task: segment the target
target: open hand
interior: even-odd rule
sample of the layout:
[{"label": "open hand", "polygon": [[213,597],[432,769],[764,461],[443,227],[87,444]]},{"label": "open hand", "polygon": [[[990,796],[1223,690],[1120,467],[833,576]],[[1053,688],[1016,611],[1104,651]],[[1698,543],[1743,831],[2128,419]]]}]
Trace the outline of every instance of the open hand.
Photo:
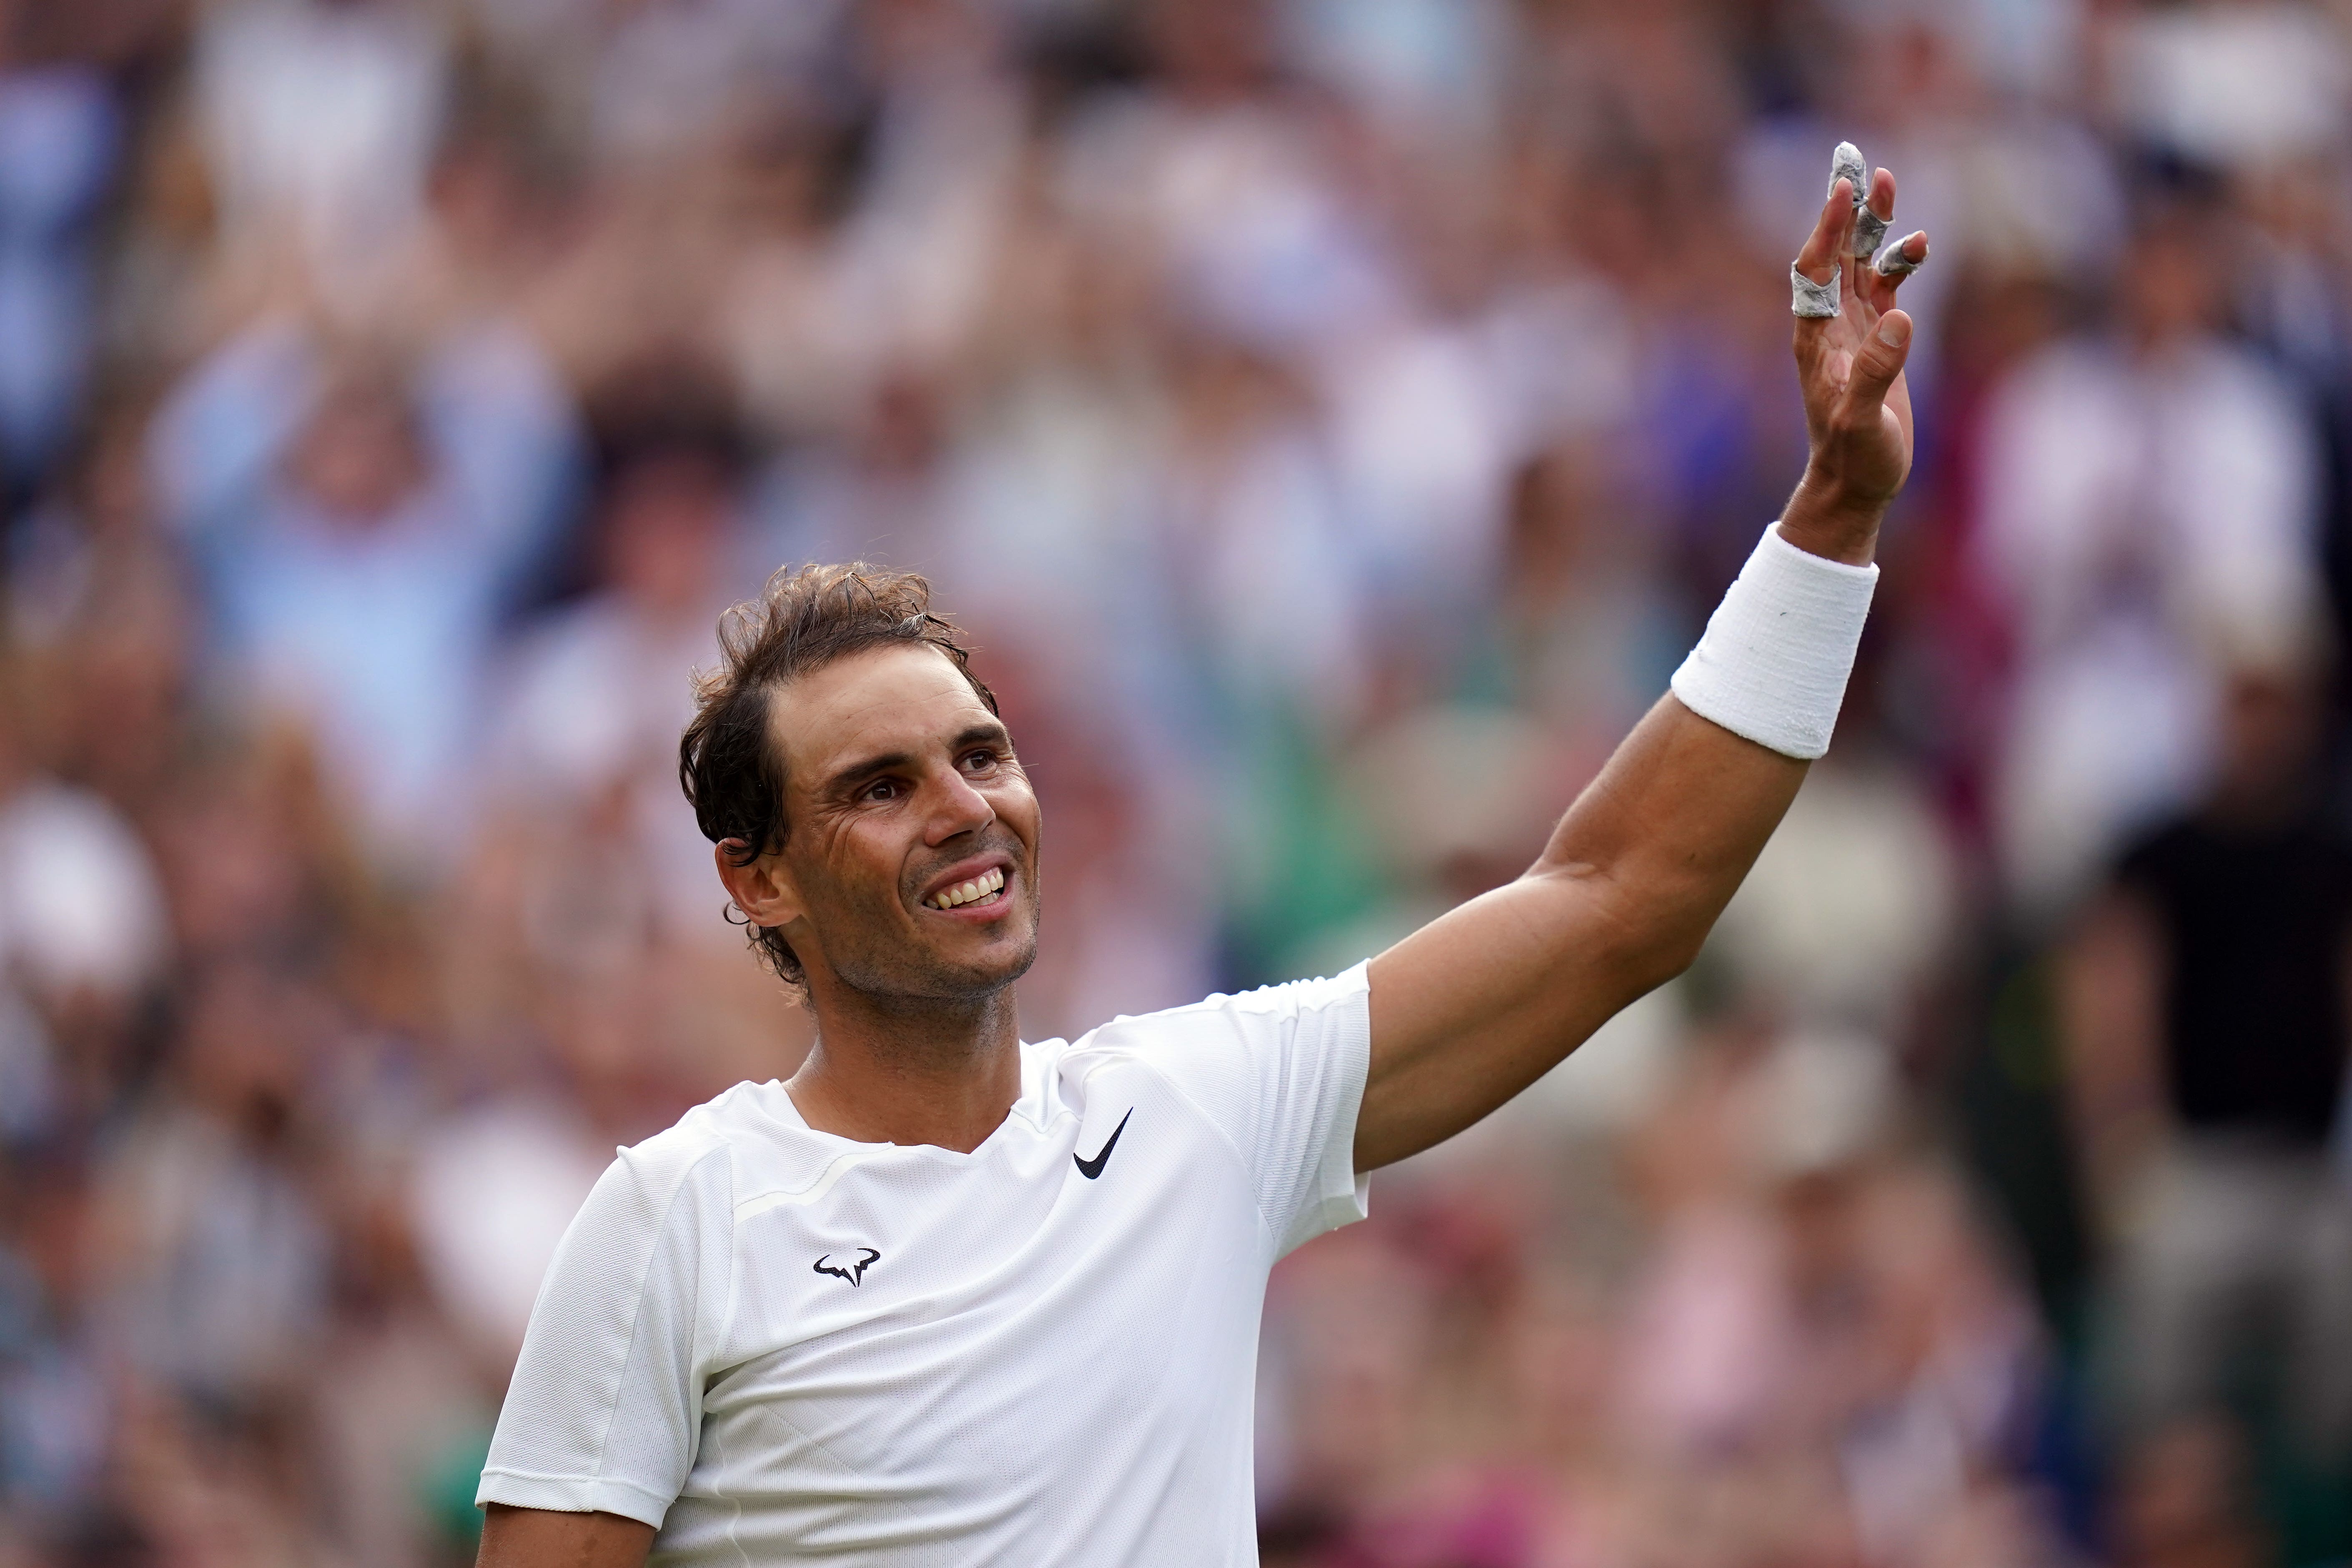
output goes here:
[{"label": "open hand", "polygon": [[[1841,308],[1836,317],[1797,318],[1793,340],[1811,446],[1807,473],[1781,521],[1782,536],[1816,553],[1850,561],[1869,560],[1879,519],[1909,474],[1914,451],[1913,412],[1903,372],[1912,334],[1912,320],[1895,304],[1902,276],[1882,276],[1867,258],[1849,255],[1857,216],[1848,179],[1836,180],[1795,266],[1817,285],[1838,279]],[[1883,220],[1892,220],[1896,185],[1892,173],[1881,168],[1872,175],[1867,205]],[[1901,242],[1903,257],[1916,264],[1927,258],[1927,237],[1916,233]]]}]

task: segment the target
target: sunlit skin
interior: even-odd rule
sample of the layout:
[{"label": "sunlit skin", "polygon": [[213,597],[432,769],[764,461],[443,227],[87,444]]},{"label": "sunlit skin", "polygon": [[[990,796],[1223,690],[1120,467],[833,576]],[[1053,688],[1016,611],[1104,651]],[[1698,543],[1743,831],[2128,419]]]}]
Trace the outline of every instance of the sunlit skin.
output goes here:
[{"label": "sunlit skin", "polygon": [[[1018,1027],[1011,988],[1035,958],[1038,918],[1038,803],[1007,731],[944,654],[930,647],[894,646],[857,652],[792,681],[771,695],[770,728],[783,765],[786,830],[781,844],[746,867],[734,864],[735,839],[719,847],[715,862],[738,908],[755,923],[780,929],[803,965],[808,995],[819,1025],[817,1043],[788,1088],[811,1126],[860,1141],[932,1144],[969,1151],[995,1129],[1019,1092]],[[994,871],[1006,879],[995,897],[950,910],[929,907],[928,898]]]},{"label": "sunlit skin", "polygon": [[[1551,1068],[1608,1017],[1687,966],[1801,786],[1809,764],[1757,745],[1694,714],[1669,693],[1658,701],[1559,821],[1541,856],[1518,879],[1455,909],[1376,957],[1370,965],[1370,1062],[1354,1148],[1357,1170],[1371,1171],[1442,1142],[1483,1118]],[[1841,315],[1795,321],[1791,338],[1811,445],[1807,468],[1779,521],[1786,541],[1818,556],[1856,564],[1873,560],[1881,521],[1912,466],[1914,422],[1903,371],[1912,331],[1908,316],[1894,307],[1900,283],[1848,255],[1854,221],[1848,182],[1835,181],[1795,264],[1817,283],[1842,277]],[[1882,168],[1873,177],[1868,202],[1883,219],[1894,216],[1895,179]],[[1925,236],[1906,241],[1914,260],[1926,255]]]},{"label": "sunlit skin", "polygon": [[[944,656],[929,649],[896,648],[842,660],[778,692],[771,719],[786,763],[788,836],[781,848],[741,868],[721,852],[719,870],[737,905],[758,924],[782,926],[804,964],[820,1040],[789,1089],[811,1126],[861,1140],[972,1150],[1003,1121],[1020,1089],[1017,1032],[1010,989],[1035,946],[1037,805],[1001,729]],[[1368,1173],[1442,1142],[1482,1119],[1554,1066],[1612,1014],[1685,967],[1793,798],[1808,767],[1699,717],[1664,695],[1562,817],[1540,858],[1521,878],[1448,913],[1373,959],[1370,968],[1370,1058],[1354,1146],[1355,1169]],[[1837,181],[1796,261],[1817,282],[1842,276],[1842,314],[1795,322],[1793,347],[1811,442],[1807,468],[1780,521],[1786,541],[1818,556],[1856,563],[1872,561],[1883,517],[1911,468],[1914,427],[1903,374],[1912,323],[1895,305],[1898,285],[1845,254],[1854,224],[1848,184]],[[654,1531],[611,1514],[566,1515],[492,1506],[478,1568],[640,1568]],[[1003,907],[929,911],[921,897],[1000,860],[1009,868]],[[1881,218],[1894,215],[1895,178],[1878,169],[1868,199]]]}]

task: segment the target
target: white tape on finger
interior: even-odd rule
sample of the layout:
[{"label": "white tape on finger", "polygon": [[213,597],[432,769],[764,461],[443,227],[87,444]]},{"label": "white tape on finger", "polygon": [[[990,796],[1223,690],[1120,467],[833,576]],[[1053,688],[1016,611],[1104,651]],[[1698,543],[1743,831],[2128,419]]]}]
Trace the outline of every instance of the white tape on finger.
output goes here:
[{"label": "white tape on finger", "polygon": [[1917,271],[1927,257],[1924,246],[1921,256],[1915,261],[1907,255],[1907,248],[1911,240],[1923,238],[1924,230],[1915,232],[1878,253],[1874,263],[1874,269],[1880,277],[1888,279],[1903,277]]},{"label": "white tape on finger", "polygon": [[1777,752],[1804,760],[1821,757],[1829,746],[1879,572],[1877,565],[1855,566],[1816,556],[1785,542],[1777,522],[1769,528],[1714,613],[1698,644],[1672,679],[1672,692],[1691,711]]},{"label": "white tape on finger", "polygon": [[1840,314],[1842,306],[1840,274],[1834,270],[1826,283],[1816,283],[1805,276],[1800,268],[1792,262],[1790,273],[1792,289],[1791,312],[1795,317],[1810,319],[1835,318]]},{"label": "white tape on finger", "polygon": [[1825,195],[1833,194],[1838,181],[1843,178],[1849,183],[1851,198],[1857,206],[1866,201],[1869,174],[1866,162],[1856,145],[1849,142],[1841,142],[1834,149],[1832,169]]},{"label": "white tape on finger", "polygon": [[1865,259],[1875,254],[1889,226],[1889,223],[1864,205],[1856,213],[1855,225],[1848,252],[1854,258]]},{"label": "white tape on finger", "polygon": [[1888,220],[1879,216],[1868,207],[1870,175],[1867,163],[1856,145],[1843,141],[1835,148],[1828,194],[1833,194],[1839,179],[1849,182],[1849,198],[1854,210],[1854,227],[1848,247],[1848,255],[1866,260],[1876,252],[1888,228]]}]

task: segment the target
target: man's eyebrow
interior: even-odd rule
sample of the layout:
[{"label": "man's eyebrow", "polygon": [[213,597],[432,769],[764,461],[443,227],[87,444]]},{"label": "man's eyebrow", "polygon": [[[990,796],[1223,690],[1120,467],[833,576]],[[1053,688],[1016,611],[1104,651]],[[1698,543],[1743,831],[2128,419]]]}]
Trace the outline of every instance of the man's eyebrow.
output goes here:
[{"label": "man's eyebrow", "polygon": [[[849,790],[875,775],[912,766],[915,760],[911,752],[893,752],[859,760],[835,771],[825,781],[824,790],[829,793]],[[1010,732],[1000,721],[989,721],[971,724],[951,740],[950,750],[960,752],[975,744],[992,743],[1010,748]]]},{"label": "man's eyebrow", "polygon": [[1010,731],[1000,721],[992,719],[974,722],[958,735],[951,743],[951,750],[958,752],[977,744],[992,743],[1009,748],[1011,743]]},{"label": "man's eyebrow", "polygon": [[870,757],[847,764],[830,774],[825,782],[825,790],[830,793],[853,788],[869,777],[911,765],[914,758],[905,752],[894,752]]}]

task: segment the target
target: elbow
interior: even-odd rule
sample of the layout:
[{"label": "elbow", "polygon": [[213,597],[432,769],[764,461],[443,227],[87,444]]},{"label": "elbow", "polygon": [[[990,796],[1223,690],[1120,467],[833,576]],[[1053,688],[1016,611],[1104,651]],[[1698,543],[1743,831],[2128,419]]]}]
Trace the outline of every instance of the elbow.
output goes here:
[{"label": "elbow", "polygon": [[1657,898],[1654,889],[1651,897],[1629,900],[1608,926],[1615,938],[1607,955],[1608,971],[1618,980],[1619,1005],[1625,1005],[1686,973],[1696,961],[1709,934],[1717,908],[1695,900]]},{"label": "elbow", "polygon": [[1633,1000],[1684,974],[1693,966],[1704,946],[1707,930],[1701,928],[1696,931],[1680,931],[1661,935],[1628,957],[1624,971],[1630,990],[1626,1001]]},{"label": "elbow", "polygon": [[1574,867],[1539,868],[1538,874],[1556,878],[1572,889],[1571,903],[1576,914],[1571,939],[1580,970],[1598,979],[1615,1010],[1685,973],[1696,962],[1728,895],[1710,879],[1664,874],[1653,866],[1633,873],[1580,864]]}]

